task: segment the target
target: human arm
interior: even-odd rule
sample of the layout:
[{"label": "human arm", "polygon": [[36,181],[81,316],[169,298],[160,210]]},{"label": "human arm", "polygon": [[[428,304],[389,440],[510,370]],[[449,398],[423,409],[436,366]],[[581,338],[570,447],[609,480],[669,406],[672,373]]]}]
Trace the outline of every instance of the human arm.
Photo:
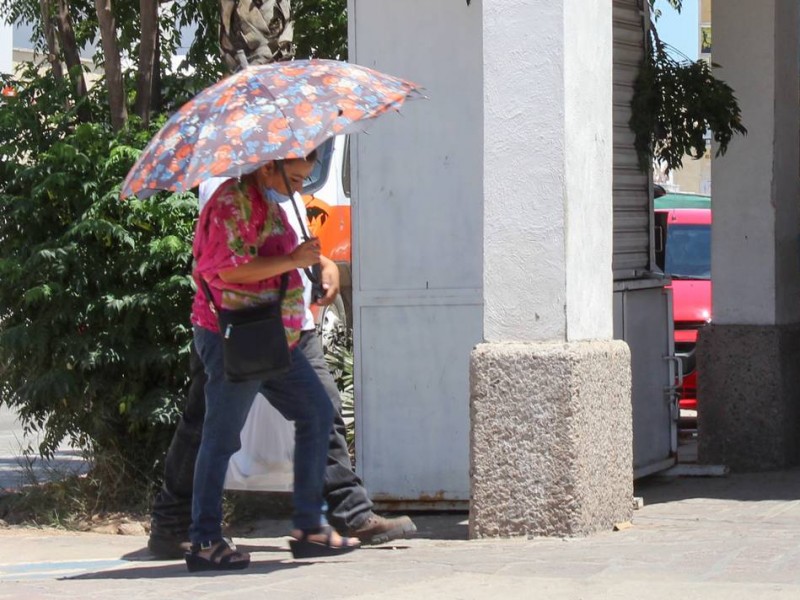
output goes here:
[{"label": "human arm", "polygon": [[[285,255],[275,256],[256,256],[248,262],[232,268],[219,271],[219,277],[223,282],[231,284],[246,284],[259,282],[298,268],[304,268],[321,261],[319,239],[313,238],[299,245],[291,252]],[[337,290],[338,288],[338,273],[337,275]]]},{"label": "human arm", "polygon": [[339,270],[335,262],[324,256],[320,255],[321,275],[321,279],[322,287],[326,294],[315,302],[321,306],[326,306],[332,304],[340,291]]}]

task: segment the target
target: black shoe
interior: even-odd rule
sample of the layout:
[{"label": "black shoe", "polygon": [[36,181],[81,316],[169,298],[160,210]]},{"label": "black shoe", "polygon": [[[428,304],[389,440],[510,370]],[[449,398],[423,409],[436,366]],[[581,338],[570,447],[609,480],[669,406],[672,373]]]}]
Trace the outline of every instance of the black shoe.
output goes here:
[{"label": "black shoe", "polygon": [[151,531],[148,541],[147,546],[149,550],[154,557],[160,559],[184,559],[186,553],[191,551],[191,544],[186,537],[155,532]]},{"label": "black shoe", "polygon": [[416,533],[417,529],[412,520],[407,516],[402,516],[391,518],[382,517],[375,514],[371,513],[361,526],[349,529],[346,534],[351,537],[357,537],[365,545],[375,545],[385,543],[397,539],[402,539],[411,537]]}]

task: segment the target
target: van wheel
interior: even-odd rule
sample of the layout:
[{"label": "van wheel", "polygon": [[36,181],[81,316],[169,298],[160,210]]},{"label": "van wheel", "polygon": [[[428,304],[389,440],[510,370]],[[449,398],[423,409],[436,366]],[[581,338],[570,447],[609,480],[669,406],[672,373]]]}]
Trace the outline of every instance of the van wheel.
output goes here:
[{"label": "van wheel", "polygon": [[341,290],[340,297],[343,302],[345,313],[347,318],[346,321],[346,325],[348,329],[353,329],[353,317],[352,294],[352,288],[348,286]]},{"label": "van wheel", "polygon": [[336,332],[347,327],[347,316],[341,296],[337,296],[335,302],[322,308],[317,327],[317,331],[321,338],[323,349],[326,353],[333,342]]}]

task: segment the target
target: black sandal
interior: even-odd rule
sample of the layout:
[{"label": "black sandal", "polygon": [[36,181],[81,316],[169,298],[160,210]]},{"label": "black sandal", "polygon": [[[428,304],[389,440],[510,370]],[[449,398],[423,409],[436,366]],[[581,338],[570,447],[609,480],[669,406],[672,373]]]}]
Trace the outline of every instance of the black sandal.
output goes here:
[{"label": "black sandal", "polygon": [[[351,552],[360,547],[360,543],[355,543],[351,544],[349,538],[345,537],[341,537],[341,544],[337,545],[332,545],[332,538],[334,531],[330,524],[313,529],[301,530],[301,537],[298,539],[292,539],[289,541],[290,547],[293,557],[297,559],[336,556]],[[326,538],[325,542],[310,540],[308,536],[317,534],[326,534]]]},{"label": "black sandal", "polygon": [[[238,550],[231,540],[224,538],[216,542],[205,544],[192,544],[191,550],[184,555],[187,567],[190,572],[218,570],[216,571],[239,570],[247,568],[251,562],[248,554]],[[201,556],[199,552],[208,550],[214,547],[213,552],[207,557]],[[223,554],[229,550],[230,554]]]}]

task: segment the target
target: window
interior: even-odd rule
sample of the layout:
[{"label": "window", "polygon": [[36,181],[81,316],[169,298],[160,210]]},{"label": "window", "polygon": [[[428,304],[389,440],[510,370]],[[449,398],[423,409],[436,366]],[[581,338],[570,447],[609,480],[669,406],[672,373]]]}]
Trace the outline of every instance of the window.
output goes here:
[{"label": "window", "polygon": [[711,225],[670,225],[667,230],[667,237],[665,247],[665,273],[675,279],[711,279]]},{"label": "window", "polygon": [[346,137],[344,152],[344,158],[342,170],[342,178],[343,192],[347,198],[351,198],[351,167],[350,154],[351,150],[350,141],[350,136]]},{"label": "window", "polygon": [[317,159],[313,169],[309,176],[304,182],[303,194],[312,194],[324,186],[332,157],[333,149],[333,137],[318,147],[317,154]]}]

